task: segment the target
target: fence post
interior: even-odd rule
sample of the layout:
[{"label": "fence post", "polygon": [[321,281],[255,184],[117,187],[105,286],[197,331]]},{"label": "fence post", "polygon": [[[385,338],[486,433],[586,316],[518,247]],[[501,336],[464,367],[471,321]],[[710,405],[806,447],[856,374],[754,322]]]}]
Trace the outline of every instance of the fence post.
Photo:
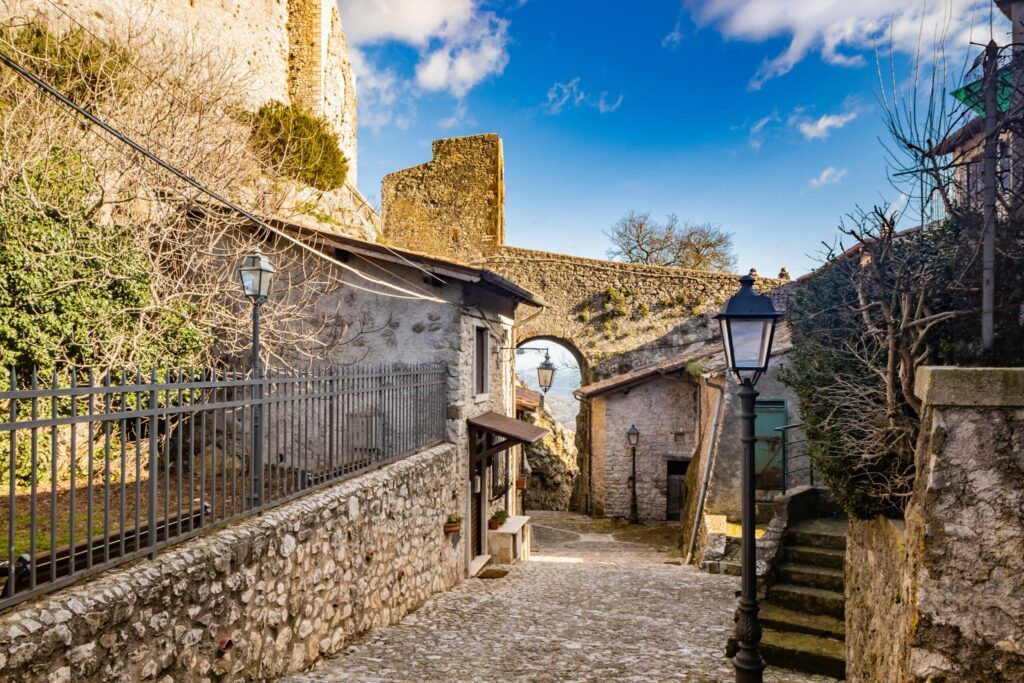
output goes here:
[{"label": "fence post", "polygon": [[152,368],[150,377],[151,385],[149,396],[151,415],[149,426],[149,455],[148,459],[149,471],[149,491],[148,510],[150,558],[156,560],[157,552],[156,542],[157,512],[157,475],[159,468],[157,460],[157,442],[158,420],[157,414],[158,394],[156,389],[157,379],[156,368]]}]

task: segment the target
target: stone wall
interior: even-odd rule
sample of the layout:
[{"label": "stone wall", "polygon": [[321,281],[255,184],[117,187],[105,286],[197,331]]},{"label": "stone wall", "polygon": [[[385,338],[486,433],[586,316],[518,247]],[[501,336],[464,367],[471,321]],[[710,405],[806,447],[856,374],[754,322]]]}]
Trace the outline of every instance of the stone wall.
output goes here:
[{"label": "stone wall", "polygon": [[639,517],[648,520],[665,520],[667,504],[667,461],[672,460],[688,460],[694,456],[697,440],[697,420],[696,416],[697,384],[685,376],[651,380],[622,391],[600,395],[592,399],[592,404],[601,404],[600,410],[603,415],[603,440],[595,436],[594,451],[604,463],[603,492],[594,491],[595,500],[603,500],[603,514],[610,517],[629,517],[631,498],[629,479],[632,473],[632,455],[626,436],[627,430],[634,424],[640,432],[636,462],[636,486]]},{"label": "stone wall", "polygon": [[[542,314],[523,321],[520,333],[522,338],[546,337],[564,340],[576,348],[592,369],[592,381],[641,367],[680,353],[687,345],[707,340],[717,333],[718,325],[710,317],[738,288],[736,275],[605,261],[506,246],[496,253],[482,257],[486,266],[538,295],[549,305]],[[761,279],[758,286],[762,289],[773,289],[782,281]]]},{"label": "stone wall", "polygon": [[349,161],[349,180],[354,186],[357,175],[356,102],[354,76],[347,55],[347,46],[335,3],[330,0],[104,0],[12,0],[4,3],[0,18],[41,15],[57,30],[76,28],[76,21],[104,39],[132,37],[136,40],[185,45],[196,54],[208,53],[235,75],[245,105],[252,110],[271,100],[300,104],[316,115],[324,117],[332,126]]},{"label": "stone wall", "polygon": [[504,240],[504,198],[502,141],[496,134],[481,135],[437,140],[433,141],[433,158],[429,162],[389,174],[382,181],[383,241],[408,249],[469,262],[480,260],[478,255],[491,253],[500,248]]},{"label": "stone wall", "polygon": [[[1024,681],[1024,520],[1024,369],[962,368],[920,368],[914,390],[925,406],[916,458],[916,482],[906,509],[904,538],[884,521],[855,524],[848,547],[847,577],[848,599],[846,615],[847,657],[851,681],[903,680]],[[870,571],[885,576],[871,576],[862,561],[877,559]],[[876,617],[880,605],[893,612]]]},{"label": "stone wall", "polygon": [[432,595],[457,583],[462,575],[460,539],[443,535],[442,526],[447,514],[459,511],[456,449],[444,444],[365,475],[335,485],[257,516],[163,551],[156,561],[144,559],[0,614],[0,680],[38,681],[237,680],[269,680],[302,669],[323,655],[337,652],[357,634],[373,627],[393,624]]},{"label": "stone wall", "polygon": [[912,630],[909,573],[904,570],[908,561],[905,525],[904,521],[879,518],[871,521],[851,520],[845,562],[845,587],[846,611],[851,627],[846,631],[847,661],[847,676],[850,681],[875,681],[882,672],[906,672],[909,651],[907,634]]}]

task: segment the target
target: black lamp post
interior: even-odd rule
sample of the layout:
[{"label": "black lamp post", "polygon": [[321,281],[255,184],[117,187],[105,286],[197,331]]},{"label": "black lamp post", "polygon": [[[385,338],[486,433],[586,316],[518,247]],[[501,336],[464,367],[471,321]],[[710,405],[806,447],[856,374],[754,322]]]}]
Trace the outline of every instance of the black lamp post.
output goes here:
[{"label": "black lamp post", "polygon": [[239,269],[239,273],[245,296],[252,302],[252,377],[254,381],[254,396],[252,438],[253,468],[254,472],[251,495],[251,507],[255,508],[261,505],[263,492],[262,419],[263,378],[260,357],[260,311],[263,304],[267,302],[275,270],[257,246],[252,253],[244,258]]},{"label": "black lamp post", "polygon": [[748,275],[740,278],[741,287],[716,317],[720,322],[727,365],[739,381],[743,424],[742,435],[743,450],[742,473],[742,582],[736,631],[738,651],[733,660],[737,683],[762,683],[765,664],[757,648],[762,636],[759,622],[756,580],[755,495],[754,480],[754,442],[755,400],[759,393],[753,387],[767,369],[776,323],[784,314],[776,310],[769,296],[755,293],[753,287],[755,279]]},{"label": "black lamp post", "polygon": [[722,343],[725,348],[726,363],[739,382],[739,398],[743,421],[742,510],[743,521],[742,578],[736,633],[739,648],[732,660],[737,683],[761,683],[765,664],[757,645],[761,642],[761,625],[758,621],[757,548],[754,508],[754,400],[759,394],[753,387],[767,370],[776,323],[783,314],[776,310],[769,297],[754,292],[754,277],[744,274],[739,280],[739,289],[716,317],[722,327]]},{"label": "black lamp post", "polygon": [[632,460],[632,475],[630,478],[631,496],[629,524],[639,524],[638,505],[636,487],[636,449],[639,441],[640,433],[635,425],[632,425],[627,432],[627,440],[631,448]]}]

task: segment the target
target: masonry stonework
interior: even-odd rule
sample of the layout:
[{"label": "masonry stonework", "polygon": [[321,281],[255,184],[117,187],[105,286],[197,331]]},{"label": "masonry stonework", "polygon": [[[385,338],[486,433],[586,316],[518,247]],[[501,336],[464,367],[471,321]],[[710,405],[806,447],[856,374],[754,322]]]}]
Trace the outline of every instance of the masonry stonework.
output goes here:
[{"label": "masonry stonework", "polygon": [[271,680],[309,665],[322,655],[337,652],[357,634],[374,627],[395,623],[433,594],[451,588],[462,576],[462,540],[442,533],[446,515],[459,512],[460,494],[456,448],[447,443],[393,464],[164,551],[157,561],[141,560],[0,615],[0,680],[38,681],[235,680]]},{"label": "masonry stonework", "polygon": [[176,0],[62,0],[57,4],[46,0],[12,0],[0,9],[0,18],[43,16],[51,27],[60,30],[76,28],[78,23],[105,39],[143,35],[152,40],[191,45],[198,54],[210,53],[222,66],[234,72],[246,107],[254,110],[272,100],[299,105],[326,119],[334,130],[349,161],[349,183],[354,186],[357,175],[356,100],[354,76],[348,59],[347,46],[336,4],[331,0]]},{"label": "masonry stonework", "polygon": [[640,432],[636,462],[636,484],[639,518],[646,520],[666,520],[668,482],[667,469],[669,461],[689,461],[694,455],[698,436],[695,432],[697,383],[676,377],[660,379],[634,386],[625,391],[610,393],[593,399],[594,403],[601,403],[604,420],[604,438],[601,447],[604,465],[604,514],[610,517],[629,517],[631,498],[632,455],[625,433],[634,424]]},{"label": "masonry stonework", "polygon": [[504,198],[502,141],[495,133],[465,137],[435,140],[433,144],[433,158],[429,162],[387,175],[382,181],[383,240],[408,249],[469,262],[478,260],[479,255],[495,252],[504,242]]},{"label": "masonry stonework", "polygon": [[1024,368],[921,368],[914,389],[925,406],[917,452],[915,486],[905,512],[905,531],[884,520],[854,523],[848,545],[846,569],[847,610],[846,615],[848,677],[853,683],[883,680],[918,681],[1024,681],[1024,499]]}]

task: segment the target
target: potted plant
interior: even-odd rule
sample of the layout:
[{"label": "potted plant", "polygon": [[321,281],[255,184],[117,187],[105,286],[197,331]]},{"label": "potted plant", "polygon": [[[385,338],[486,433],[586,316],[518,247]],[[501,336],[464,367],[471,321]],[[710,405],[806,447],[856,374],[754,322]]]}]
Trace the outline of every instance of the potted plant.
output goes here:
[{"label": "potted plant", "polygon": [[522,475],[516,478],[516,490],[521,491],[525,491],[527,488],[527,477]]},{"label": "potted plant", "polygon": [[504,524],[508,517],[507,511],[503,510],[497,510],[491,517],[489,521],[489,529],[494,530],[498,529],[503,524]]},{"label": "potted plant", "polygon": [[453,514],[449,514],[443,527],[445,534],[452,534],[458,532],[461,528],[462,519],[459,515]]}]

